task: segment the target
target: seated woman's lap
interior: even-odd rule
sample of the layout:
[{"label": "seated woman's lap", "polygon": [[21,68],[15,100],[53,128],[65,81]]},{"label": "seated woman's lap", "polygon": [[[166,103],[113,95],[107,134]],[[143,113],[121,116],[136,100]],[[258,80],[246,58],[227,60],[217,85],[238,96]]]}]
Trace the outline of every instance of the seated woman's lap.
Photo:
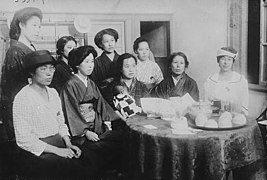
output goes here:
[{"label": "seated woman's lap", "polygon": [[20,149],[20,151],[18,159],[19,165],[18,174],[23,176],[30,177],[64,177],[69,178],[74,177],[72,178],[83,177],[91,177],[95,176],[96,172],[93,169],[89,164],[84,165],[80,160],[81,159],[70,159],[61,157],[54,154],[46,153],[45,153],[38,157],[22,149]]},{"label": "seated woman's lap", "polygon": [[[74,144],[78,146],[79,146],[82,151],[81,157],[80,158],[83,162],[84,164],[88,164],[94,166],[94,168],[99,170],[99,171],[107,169],[105,168],[110,168],[112,169],[117,167],[117,161],[120,162],[120,158],[123,151],[122,140],[123,142],[123,132],[119,131],[109,130],[99,136],[100,140],[96,142],[91,141],[87,140],[84,141],[83,144],[78,144],[74,142],[72,143]],[[76,142],[80,142],[82,141],[78,141]]]}]

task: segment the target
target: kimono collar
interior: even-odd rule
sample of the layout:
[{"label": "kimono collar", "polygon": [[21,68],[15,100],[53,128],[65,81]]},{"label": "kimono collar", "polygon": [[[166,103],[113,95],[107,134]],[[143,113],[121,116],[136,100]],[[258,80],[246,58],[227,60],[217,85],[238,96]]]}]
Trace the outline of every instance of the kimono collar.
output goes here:
[{"label": "kimono collar", "polygon": [[88,78],[86,78],[86,79],[82,77],[77,74],[75,74],[84,84],[87,88]]},{"label": "kimono collar", "polygon": [[11,38],[10,45],[11,46],[15,46],[22,47],[31,51],[33,51],[32,48],[31,48],[25,44],[19,41],[12,39]]},{"label": "kimono collar", "polygon": [[173,75],[171,75],[171,76],[173,80],[175,86],[179,81],[181,79],[185,76],[185,72],[182,73],[182,74],[178,76],[178,81],[176,78],[175,79]]},{"label": "kimono collar", "polygon": [[133,87],[134,87],[137,80],[135,79],[137,78],[133,78],[131,83],[130,87],[127,86],[125,82],[124,82],[122,78],[121,79],[121,83],[125,85],[125,88],[126,86],[129,93]]}]

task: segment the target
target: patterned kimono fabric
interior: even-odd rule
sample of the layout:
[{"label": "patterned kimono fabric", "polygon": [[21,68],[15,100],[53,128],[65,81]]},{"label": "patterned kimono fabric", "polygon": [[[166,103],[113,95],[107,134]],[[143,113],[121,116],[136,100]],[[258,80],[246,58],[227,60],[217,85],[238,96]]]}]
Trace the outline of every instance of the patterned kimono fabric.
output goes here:
[{"label": "patterned kimono fabric", "polygon": [[[94,82],[88,79],[87,88],[85,85],[76,75],[73,75],[70,80],[66,83],[61,92],[61,97],[64,115],[72,136],[73,143],[80,147],[83,153],[81,157],[85,163],[91,162],[93,164],[99,169],[107,167],[111,167],[111,161],[115,162],[114,159],[119,157],[120,152],[121,154],[122,132],[113,130],[111,131],[106,128],[104,121],[117,121],[118,117],[117,115],[104,99],[101,94]],[[93,104],[96,115],[95,119],[93,123],[88,123],[84,118],[81,113],[79,108],[79,104],[87,102]],[[84,134],[86,130],[92,131],[99,135],[100,140],[96,142],[91,141],[86,138]],[[94,154],[90,153],[94,150]]]},{"label": "patterned kimono fabric", "polygon": [[171,97],[179,96],[180,97],[186,94],[187,93],[196,101],[200,100],[199,99],[199,92],[198,87],[196,82],[185,73],[183,73],[175,86],[173,79],[173,78],[174,77],[170,76],[165,79],[158,85],[151,90],[150,94],[152,97],[156,97],[168,99]]}]

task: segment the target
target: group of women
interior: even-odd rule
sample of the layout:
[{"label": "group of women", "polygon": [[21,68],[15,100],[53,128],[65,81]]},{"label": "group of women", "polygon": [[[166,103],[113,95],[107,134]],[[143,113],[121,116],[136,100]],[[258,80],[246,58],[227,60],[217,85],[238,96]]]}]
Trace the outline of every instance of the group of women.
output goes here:
[{"label": "group of women", "polygon": [[[189,77],[185,72],[189,62],[185,54],[181,52],[171,54],[167,62],[169,73],[164,79],[160,68],[156,62],[150,60],[151,54],[148,41],[142,37],[136,39],[133,45],[133,50],[137,57],[129,53],[120,55],[116,52],[115,47],[119,36],[116,30],[110,28],[102,30],[96,34],[94,41],[97,46],[104,51],[99,57],[93,46],[88,45],[77,47],[77,41],[71,36],[61,37],[56,43],[58,57],[56,61],[47,50],[35,50],[32,44],[38,36],[42,19],[42,13],[38,8],[27,7],[16,12],[10,26],[11,45],[7,52],[2,73],[2,101],[4,109],[4,121],[10,140],[15,139],[22,152],[21,161],[26,162],[31,159],[32,163],[30,175],[56,175],[69,177],[86,176],[93,176],[108,168],[118,168],[125,141],[123,120],[127,118],[121,114],[121,108],[130,111],[129,107],[119,107],[114,104],[114,99],[118,92],[118,87],[122,87],[118,93],[125,93],[131,97],[136,106],[141,107],[140,98],[149,96],[153,97],[168,98],[174,96],[183,96],[188,92],[195,101],[199,101],[199,91],[196,81]],[[227,102],[232,105],[237,104],[242,106],[241,112],[248,113],[248,90],[246,78],[232,70],[237,53],[233,48],[228,47],[219,49],[217,59],[220,69],[219,73],[210,76],[205,84],[207,100]],[[34,171],[36,165],[39,171]]]}]

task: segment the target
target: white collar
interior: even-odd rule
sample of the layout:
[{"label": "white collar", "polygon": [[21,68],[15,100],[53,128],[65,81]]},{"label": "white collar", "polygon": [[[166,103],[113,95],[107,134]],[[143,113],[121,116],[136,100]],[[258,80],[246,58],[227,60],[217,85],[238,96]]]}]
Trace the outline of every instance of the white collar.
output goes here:
[{"label": "white collar", "polygon": [[179,80],[177,80],[172,76],[171,76],[173,80],[175,86],[177,84]]},{"label": "white collar", "polygon": [[[242,74],[241,76],[239,73],[233,71],[233,74],[231,80],[228,82],[226,83],[233,83],[240,82],[242,78]],[[214,74],[213,75],[209,77],[209,79],[216,83],[222,82],[220,81],[219,80],[219,73],[216,73]]]}]

